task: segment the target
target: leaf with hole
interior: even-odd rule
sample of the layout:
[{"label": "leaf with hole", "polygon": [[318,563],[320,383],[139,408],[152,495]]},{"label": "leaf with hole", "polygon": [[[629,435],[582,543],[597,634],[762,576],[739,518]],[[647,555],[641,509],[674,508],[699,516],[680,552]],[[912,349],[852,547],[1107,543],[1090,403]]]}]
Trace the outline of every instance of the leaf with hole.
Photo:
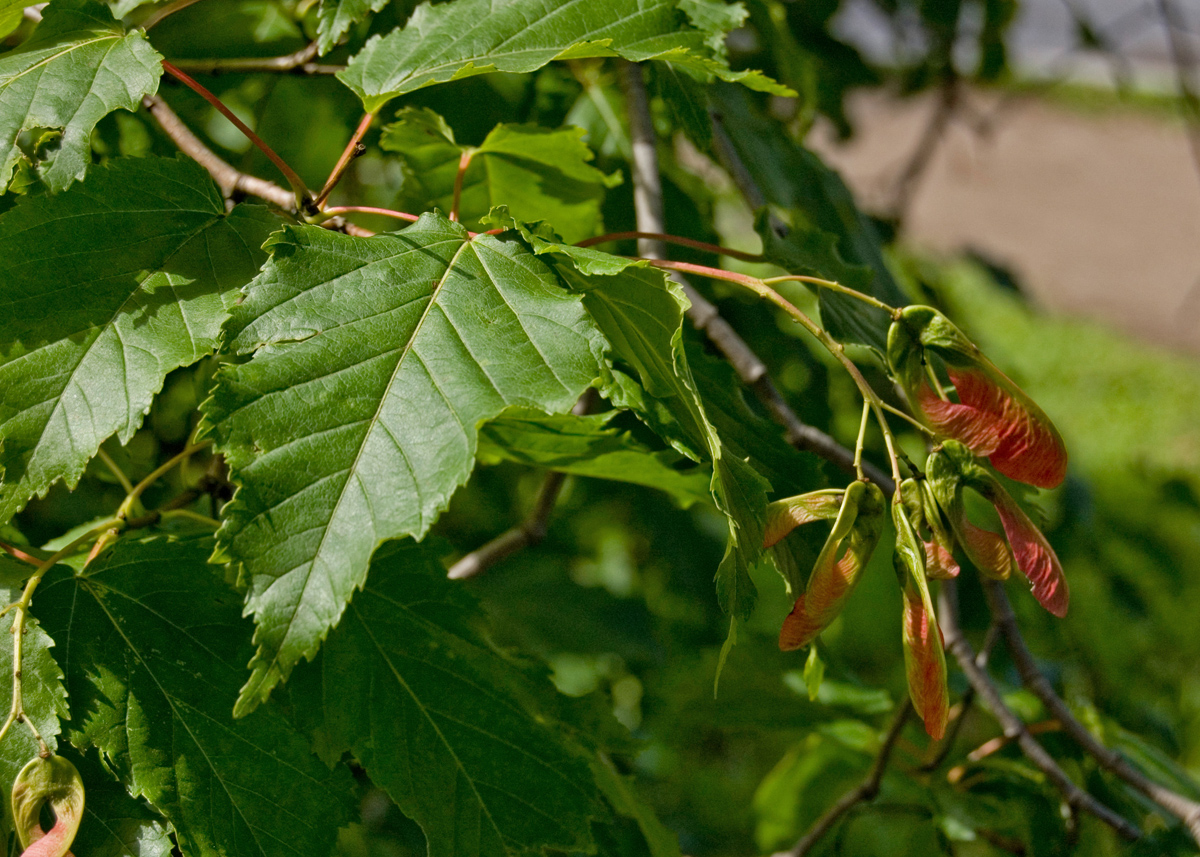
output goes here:
[{"label": "leaf with hole", "polygon": [[141,32],[127,33],[104,4],[93,0],[57,0],[45,9],[45,17],[30,39],[0,59],[0,192],[7,188],[13,169],[22,154],[18,141],[20,134],[49,128],[61,131],[61,141],[53,158],[43,170],[43,178],[52,189],[60,191],[82,176],[91,158],[91,132],[99,120],[116,109],[137,110],[143,96],[156,93],[162,59]]}]

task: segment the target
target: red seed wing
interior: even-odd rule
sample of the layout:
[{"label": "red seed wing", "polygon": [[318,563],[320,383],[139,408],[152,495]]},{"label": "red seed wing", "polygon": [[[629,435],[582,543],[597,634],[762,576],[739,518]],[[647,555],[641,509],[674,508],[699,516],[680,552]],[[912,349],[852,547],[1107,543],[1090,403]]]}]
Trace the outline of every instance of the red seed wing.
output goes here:
[{"label": "red seed wing", "polygon": [[948,719],[948,695],[945,659],[941,634],[931,607],[918,588],[910,583],[904,590],[902,626],[906,672],[911,698],[916,712],[921,716],[928,734],[937,741],[943,737]]},{"label": "red seed wing", "polygon": [[1008,494],[997,486],[998,490],[994,493],[993,502],[1000,517],[1017,566],[1030,582],[1033,595],[1050,613],[1061,618],[1066,615],[1069,603],[1069,590],[1060,561],[1044,536]]}]

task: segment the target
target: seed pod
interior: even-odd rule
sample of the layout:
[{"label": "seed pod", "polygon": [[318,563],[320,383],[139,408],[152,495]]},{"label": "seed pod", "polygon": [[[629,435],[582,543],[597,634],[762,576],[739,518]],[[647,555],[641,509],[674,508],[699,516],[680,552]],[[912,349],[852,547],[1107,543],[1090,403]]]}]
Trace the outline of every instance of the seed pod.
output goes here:
[{"label": "seed pod", "polygon": [[773,502],[767,506],[764,530],[763,548],[771,548],[783,539],[797,526],[819,520],[828,520],[838,518],[845,492],[841,489],[824,489]]},{"label": "seed pod", "polygon": [[947,529],[928,480],[904,479],[901,485],[901,495],[905,510],[917,537],[923,545],[925,560],[925,574],[928,579],[939,580],[954,579],[960,572],[960,568],[953,555],[953,541]]},{"label": "seed pod", "polygon": [[[891,325],[888,339],[888,360],[892,373],[905,391],[913,408],[937,432],[965,444],[974,454],[988,458],[998,471],[1016,480],[1044,488],[1056,487],[1065,477],[1067,462],[1066,446],[1054,425],[1037,404],[1003,373],[945,316],[928,306],[908,306]],[[929,383],[929,355],[935,355],[943,360],[959,402],[945,401]]]},{"label": "seed pod", "polygon": [[805,591],[797,600],[781,629],[779,643],[781,649],[787,651],[806,646],[837,617],[856,584],[880,537],[883,525],[885,500],[877,485],[855,481],[845,491],[837,518],[809,577]]},{"label": "seed pod", "polygon": [[[14,782],[11,798],[14,825],[23,850],[22,857],[67,857],[81,821],[84,807],[84,787],[80,776],[72,763],[59,755],[46,758],[36,757],[23,768]],[[50,831],[42,831],[39,818],[43,805],[48,802],[55,815],[55,822]]]},{"label": "seed pod", "polygon": [[936,740],[943,736],[948,718],[948,691],[943,643],[926,578],[925,551],[909,518],[904,504],[897,499],[892,505],[892,515],[897,534],[894,563],[903,594],[902,635],[909,692],[915,711],[921,716],[928,734]]},{"label": "seed pod", "polygon": [[[1014,563],[1030,582],[1033,595],[1049,612],[1061,618],[1066,615],[1069,603],[1068,587],[1060,561],[1046,539],[994,476],[983,467],[963,444],[949,439],[929,457],[927,466],[930,483],[940,505],[946,511],[956,537],[973,563],[984,573],[1004,579]],[[962,494],[965,487],[975,490],[994,506],[1002,524],[1004,536],[976,527],[967,519]]]}]

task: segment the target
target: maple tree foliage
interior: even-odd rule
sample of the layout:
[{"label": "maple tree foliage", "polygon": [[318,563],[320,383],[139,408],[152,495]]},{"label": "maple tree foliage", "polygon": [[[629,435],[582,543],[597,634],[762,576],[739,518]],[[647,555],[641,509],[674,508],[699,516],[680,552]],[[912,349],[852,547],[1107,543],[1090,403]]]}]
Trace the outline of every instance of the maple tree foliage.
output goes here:
[{"label": "maple tree foliage", "polygon": [[[1116,853],[1123,838],[1159,854],[1186,853],[1200,826],[1197,786],[1170,756],[1084,700],[1071,712],[1025,648],[1013,611],[1051,640],[1099,605],[1091,584],[1068,614],[1069,532],[1045,531],[1038,504],[1066,496],[1077,465],[1050,413],[968,337],[861,210],[840,178],[800,141],[816,114],[844,126],[843,92],[880,75],[828,28],[834,9],[764,0],[456,0],[56,1],[37,7],[0,3],[0,584],[13,645],[0,647],[0,686],[12,704],[0,734],[0,781],[9,854],[119,857],[603,854],[867,854]],[[976,82],[997,77],[1010,8],[985,3]],[[999,633],[1030,692],[1002,694],[984,662]],[[890,70],[918,88],[954,46],[936,37],[916,64]],[[937,37],[963,4],[931,3],[919,19]],[[731,57],[726,36],[753,32],[756,46]],[[1049,722],[1082,743],[1034,737]]]}]

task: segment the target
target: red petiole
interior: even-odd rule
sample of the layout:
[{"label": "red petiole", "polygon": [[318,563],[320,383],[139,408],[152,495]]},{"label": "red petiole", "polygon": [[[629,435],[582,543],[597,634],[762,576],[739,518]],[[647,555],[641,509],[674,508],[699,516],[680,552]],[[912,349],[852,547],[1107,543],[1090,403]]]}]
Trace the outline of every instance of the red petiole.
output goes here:
[{"label": "red petiole", "polygon": [[162,60],[162,68],[175,77],[206,100],[233,124],[278,167],[288,181],[296,197],[299,210],[314,213],[312,196],[303,181],[292,168],[210,91],[167,60]]}]

